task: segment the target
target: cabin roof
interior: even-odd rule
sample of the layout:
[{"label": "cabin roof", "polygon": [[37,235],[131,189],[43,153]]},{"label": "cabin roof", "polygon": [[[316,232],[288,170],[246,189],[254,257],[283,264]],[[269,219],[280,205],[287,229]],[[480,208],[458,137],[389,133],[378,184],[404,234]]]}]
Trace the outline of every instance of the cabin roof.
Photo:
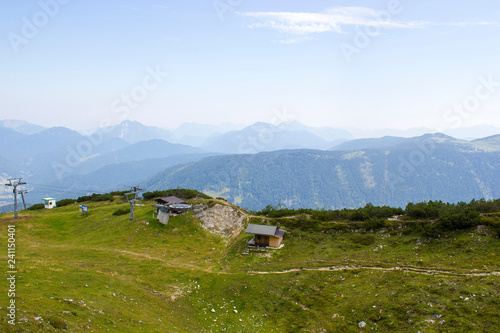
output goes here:
[{"label": "cabin roof", "polygon": [[280,230],[279,227],[275,226],[259,225],[253,224],[249,224],[245,232],[245,233],[250,234],[264,235],[271,236],[282,237],[284,234],[284,230]]},{"label": "cabin roof", "polygon": [[160,202],[168,203],[185,204],[186,202],[186,201],[175,196],[170,196],[166,197],[163,197],[154,199],[155,201]]},{"label": "cabin roof", "polygon": [[282,237],[284,235],[285,231],[286,230],[282,230],[278,228],[278,229],[275,234],[275,236],[280,237]]}]

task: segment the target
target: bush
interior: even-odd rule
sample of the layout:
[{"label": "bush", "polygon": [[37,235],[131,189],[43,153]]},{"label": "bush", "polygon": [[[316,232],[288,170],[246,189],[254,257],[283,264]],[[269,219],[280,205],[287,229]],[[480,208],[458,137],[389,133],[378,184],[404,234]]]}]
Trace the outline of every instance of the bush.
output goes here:
[{"label": "bush", "polygon": [[74,199],[63,199],[59,201],[58,200],[56,206],[59,207],[61,207],[69,205],[75,203],[76,200]]},{"label": "bush", "polygon": [[498,238],[500,235],[500,215],[498,214],[494,214],[496,215],[486,216],[482,217],[481,222],[492,230],[494,234],[494,236]]},{"label": "bush", "polygon": [[55,329],[64,329],[64,330],[68,328],[68,324],[59,318],[55,317],[51,317],[48,321]]},{"label": "bush", "polygon": [[110,194],[114,196],[122,196],[126,193],[128,193],[131,191],[126,191],[127,190],[123,191],[113,191],[108,194]]},{"label": "bush", "polygon": [[396,215],[401,215],[404,211],[400,208],[394,208],[386,206],[378,207],[380,206],[374,206],[369,202],[365,207],[356,209],[351,209],[333,210],[304,208],[296,209],[287,208],[280,205],[274,206],[268,205],[260,211],[252,211],[252,215],[264,215],[270,217],[278,217],[295,216],[299,214],[307,214],[311,216],[311,220],[320,222],[340,220],[357,221],[365,221],[374,218],[387,218]]},{"label": "bush", "polygon": [[479,214],[475,209],[468,207],[456,207],[441,214],[440,218],[437,224],[437,228],[444,230],[456,230],[465,229],[476,226],[480,223],[480,218]]},{"label": "bush", "polygon": [[130,208],[125,206],[126,207],[122,207],[113,212],[113,214],[111,215],[118,216],[124,215],[130,213]]},{"label": "bush", "polygon": [[429,201],[427,202],[422,202],[414,204],[412,203],[408,203],[405,209],[405,213],[409,216],[417,219],[432,218],[438,218],[441,210],[443,210],[451,204],[446,203],[446,204],[441,201]]},{"label": "bush", "polygon": [[38,204],[36,204],[31,206],[26,209],[28,210],[37,210],[42,209],[44,208],[44,204],[40,203]]},{"label": "bush", "polygon": [[353,234],[351,237],[351,241],[352,241],[357,244],[366,245],[366,246],[369,245],[373,244],[375,241],[375,237],[371,235],[361,234]]},{"label": "bush", "polygon": [[360,224],[366,230],[378,230],[386,227],[386,220],[382,218],[371,218],[366,221]]},{"label": "bush", "polygon": [[328,226],[330,227],[326,230],[329,232],[346,232],[350,230],[349,225],[345,223],[335,223]]},{"label": "bush", "polygon": [[105,194],[100,194],[94,193],[90,196],[84,196],[80,197],[75,201],[79,202],[90,201],[94,202],[107,201],[113,201],[114,199],[113,195],[109,193]]}]

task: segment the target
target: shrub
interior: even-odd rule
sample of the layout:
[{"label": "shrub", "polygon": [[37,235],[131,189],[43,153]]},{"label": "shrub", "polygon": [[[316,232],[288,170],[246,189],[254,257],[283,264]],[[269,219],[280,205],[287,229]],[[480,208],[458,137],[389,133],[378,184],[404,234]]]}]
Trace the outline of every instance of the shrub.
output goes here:
[{"label": "shrub", "polygon": [[105,201],[113,201],[114,199],[113,195],[109,193],[105,194],[100,194],[94,193],[90,196],[84,196],[80,197],[75,201],[79,202],[90,201],[96,202]]},{"label": "shrub", "polygon": [[353,234],[351,237],[351,241],[352,241],[357,244],[366,245],[370,245],[374,243],[375,241],[375,237],[371,235],[363,234]]},{"label": "shrub", "polygon": [[386,220],[382,218],[371,218],[366,221],[360,224],[366,230],[378,230],[383,228],[386,227]]},{"label": "shrub", "polygon": [[122,207],[113,212],[113,214],[111,215],[118,216],[124,215],[130,213],[130,208],[126,206],[125,206],[123,207]]},{"label": "shrub", "polygon": [[456,230],[469,228],[478,225],[480,222],[480,218],[479,214],[475,209],[468,207],[457,207],[448,210],[441,215],[439,220],[437,224],[437,228],[444,230]]},{"label": "shrub", "polygon": [[493,236],[494,236],[498,238],[500,235],[500,215],[496,214],[496,215],[482,217],[481,222],[492,230],[494,234]]},{"label": "shrub", "polygon": [[127,190],[123,191],[113,191],[108,194],[114,195],[121,196],[125,194],[126,193],[130,192],[131,191],[126,191]]},{"label": "shrub", "polygon": [[414,204],[410,202],[406,205],[405,212],[408,216],[418,219],[429,218],[438,218],[441,210],[450,205],[447,202],[446,204],[441,201],[429,201],[427,202],[422,202]]},{"label": "shrub", "polygon": [[40,203],[39,204],[35,204],[29,207],[28,206],[28,210],[37,210],[42,209],[44,208],[44,204]]},{"label": "shrub", "polygon": [[331,232],[346,232],[350,230],[349,225],[345,223],[335,223],[330,225],[329,224],[329,229],[326,231]]},{"label": "shrub", "polygon": [[56,205],[58,206],[56,207],[61,207],[66,206],[70,204],[72,204],[77,200],[73,199],[63,199],[59,201],[58,201]]},{"label": "shrub", "polygon": [[68,328],[68,324],[59,318],[55,317],[51,317],[48,321],[55,329],[64,329],[64,330]]}]

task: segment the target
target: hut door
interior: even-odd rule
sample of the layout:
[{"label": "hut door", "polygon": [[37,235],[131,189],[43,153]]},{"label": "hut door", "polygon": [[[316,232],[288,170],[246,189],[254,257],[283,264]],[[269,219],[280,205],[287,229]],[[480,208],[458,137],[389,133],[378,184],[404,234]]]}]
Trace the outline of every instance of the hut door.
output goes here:
[{"label": "hut door", "polygon": [[261,246],[269,246],[269,236],[259,235],[255,235],[255,244]]}]

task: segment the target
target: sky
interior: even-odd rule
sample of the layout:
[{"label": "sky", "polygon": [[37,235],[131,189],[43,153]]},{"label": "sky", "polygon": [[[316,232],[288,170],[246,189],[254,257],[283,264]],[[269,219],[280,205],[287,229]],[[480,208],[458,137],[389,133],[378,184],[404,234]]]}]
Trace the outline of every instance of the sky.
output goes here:
[{"label": "sky", "polygon": [[231,123],[248,125],[260,121],[272,123],[294,119],[310,126],[405,129],[422,126],[438,130],[487,124],[500,127],[500,2],[491,0],[387,0],[345,1],[307,0],[119,0],[0,0],[0,119],[20,119],[48,127],[63,126],[78,130],[90,129],[131,120],[165,128],[174,128],[185,122],[214,124]]}]

